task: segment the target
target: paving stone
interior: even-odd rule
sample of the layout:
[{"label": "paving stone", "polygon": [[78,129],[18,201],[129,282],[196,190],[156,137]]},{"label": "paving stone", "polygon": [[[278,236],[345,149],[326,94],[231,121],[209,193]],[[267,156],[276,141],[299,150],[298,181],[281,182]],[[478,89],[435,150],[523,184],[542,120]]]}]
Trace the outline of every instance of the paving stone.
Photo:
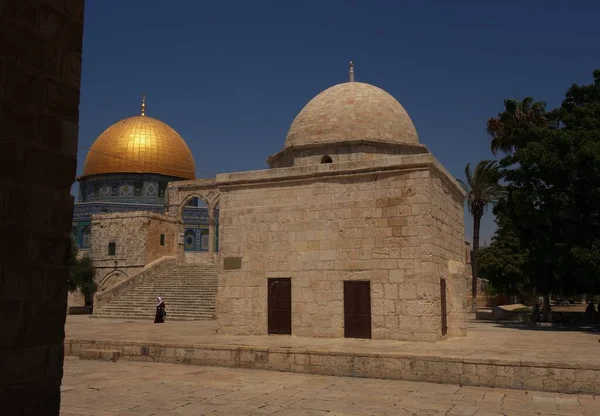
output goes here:
[{"label": "paving stone", "polygon": [[[61,408],[61,416],[148,416],[157,414],[169,416],[227,415],[244,416],[272,415],[277,416],[356,416],[360,415],[397,416],[598,416],[600,412],[600,401],[589,395],[576,395],[514,391],[503,389],[479,388],[388,380],[372,380],[356,378],[333,377],[255,370],[204,367],[200,370],[187,366],[138,362],[110,362],[79,360],[68,356],[65,361],[65,369]],[[96,388],[108,380],[117,380],[118,384]]]}]

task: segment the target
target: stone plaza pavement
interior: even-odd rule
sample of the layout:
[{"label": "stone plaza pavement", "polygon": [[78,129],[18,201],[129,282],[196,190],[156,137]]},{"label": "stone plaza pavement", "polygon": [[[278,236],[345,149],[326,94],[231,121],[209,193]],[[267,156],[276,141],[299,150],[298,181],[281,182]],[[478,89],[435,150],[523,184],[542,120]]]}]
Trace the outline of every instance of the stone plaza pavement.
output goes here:
[{"label": "stone plaza pavement", "polygon": [[104,362],[81,360],[74,357],[66,357],[62,393],[61,416],[198,416],[202,415],[223,416],[267,415],[282,416],[328,416],[385,415],[452,416],[595,416],[600,414],[600,396],[521,391],[495,388],[467,387],[402,381],[338,377],[268,371],[138,362]]}]

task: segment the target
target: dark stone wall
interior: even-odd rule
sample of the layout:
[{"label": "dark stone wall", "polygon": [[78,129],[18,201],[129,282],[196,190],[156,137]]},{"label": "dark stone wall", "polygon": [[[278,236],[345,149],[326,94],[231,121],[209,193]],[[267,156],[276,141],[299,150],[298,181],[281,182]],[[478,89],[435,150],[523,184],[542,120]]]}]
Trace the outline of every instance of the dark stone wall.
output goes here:
[{"label": "dark stone wall", "polygon": [[0,0],[0,415],[58,415],[64,351],[64,327],[67,303],[67,262],[70,246],[69,234],[73,211],[73,198],[69,191],[75,179],[77,150],[84,0]]}]

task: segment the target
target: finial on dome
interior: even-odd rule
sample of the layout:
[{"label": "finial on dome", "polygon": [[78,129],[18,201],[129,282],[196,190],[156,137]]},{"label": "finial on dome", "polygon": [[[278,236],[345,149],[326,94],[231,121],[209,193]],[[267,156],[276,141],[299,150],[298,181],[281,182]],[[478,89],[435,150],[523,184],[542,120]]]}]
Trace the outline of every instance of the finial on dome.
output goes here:
[{"label": "finial on dome", "polygon": [[354,65],[353,61],[350,61],[349,66],[349,80],[350,82],[354,82]]},{"label": "finial on dome", "polygon": [[143,116],[145,116],[146,106],[146,97],[143,93],[142,97],[141,114]]}]

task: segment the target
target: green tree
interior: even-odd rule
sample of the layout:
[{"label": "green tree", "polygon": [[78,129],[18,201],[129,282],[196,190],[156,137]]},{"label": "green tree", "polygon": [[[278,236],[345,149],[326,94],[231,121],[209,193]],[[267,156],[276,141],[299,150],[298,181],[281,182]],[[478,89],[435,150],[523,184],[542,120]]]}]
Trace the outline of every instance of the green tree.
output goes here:
[{"label": "green tree", "polygon": [[91,259],[86,254],[80,258],[74,268],[73,276],[79,290],[81,291],[85,298],[85,302],[86,306],[91,306],[93,303],[93,294],[97,291],[98,287],[95,281],[95,269]]},{"label": "green tree", "polygon": [[519,236],[515,227],[506,210],[506,203],[503,199],[494,208],[497,227],[490,245],[481,249],[479,255],[479,276],[488,280],[491,287],[495,293],[511,296],[516,295],[521,295],[528,290],[529,283],[523,268],[527,257],[527,252],[521,248]]},{"label": "green tree", "polygon": [[91,306],[93,303],[93,295],[98,289],[95,277],[96,272],[91,259],[86,254],[78,259],[78,247],[75,240],[72,238],[71,250],[69,260],[69,269],[68,288],[71,293],[78,290],[84,295],[86,306]]},{"label": "green tree", "polygon": [[598,259],[600,255],[600,181],[600,71],[594,71],[594,84],[586,86],[573,85],[568,91],[560,108],[545,114],[546,124],[532,122],[520,130],[518,137],[514,137],[514,152],[507,155],[501,162],[508,190],[507,211],[518,233],[521,247],[528,251],[524,269],[533,286],[544,296],[544,316],[550,311],[549,293],[571,294],[597,290],[600,271]]},{"label": "green tree", "polygon": [[538,127],[547,125],[548,121],[546,115],[546,104],[542,102],[537,102],[531,97],[527,97],[521,101],[512,99],[508,99],[504,101],[504,111],[499,113],[497,117],[488,119],[486,126],[487,133],[492,137],[491,146],[491,151],[495,156],[499,150],[505,153],[511,153],[523,146],[526,142],[528,132],[533,125]]},{"label": "green tree", "polygon": [[479,162],[472,173],[470,163],[465,166],[465,181],[459,180],[458,181],[467,193],[467,197],[466,201],[468,209],[473,218],[473,243],[471,256],[472,270],[472,308],[475,312],[477,308],[477,292],[478,258],[481,219],[490,204],[495,204],[504,194],[504,189],[499,183],[500,176],[499,167],[496,161],[485,160]]}]

